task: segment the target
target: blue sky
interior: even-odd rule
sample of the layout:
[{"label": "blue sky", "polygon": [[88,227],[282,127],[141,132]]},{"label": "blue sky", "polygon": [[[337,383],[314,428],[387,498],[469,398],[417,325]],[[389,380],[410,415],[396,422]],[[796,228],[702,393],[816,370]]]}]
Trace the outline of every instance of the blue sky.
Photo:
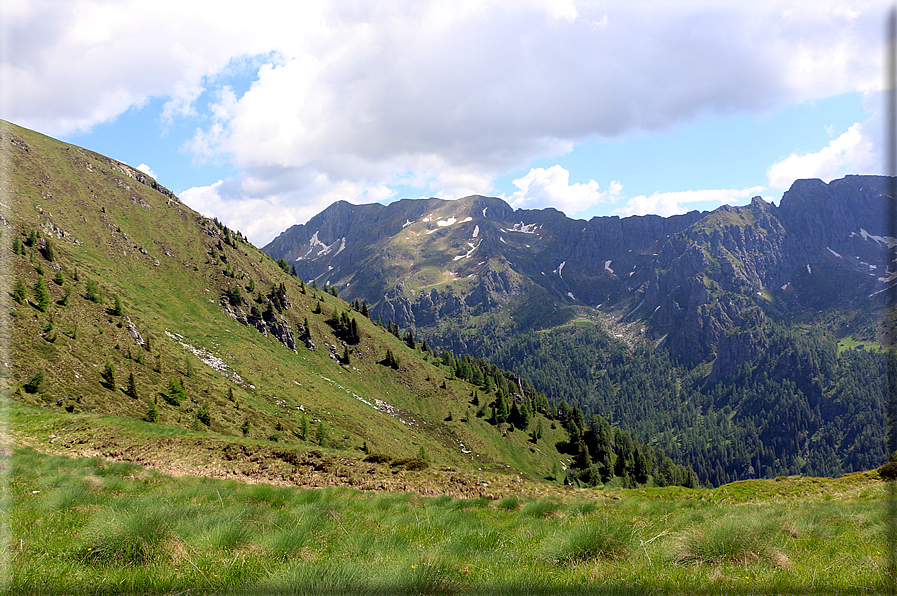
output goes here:
[{"label": "blue sky", "polygon": [[795,178],[818,177],[827,181],[850,173],[881,174],[880,88],[885,2],[618,2],[563,0],[426,2],[260,2],[247,9],[244,3],[160,0],[154,3],[100,0],[36,1],[0,4],[0,117],[148,170],[190,206],[244,232],[260,246],[294,223],[302,223],[335,200],[387,202],[408,197],[494,195],[522,208],[555,207],[574,217],[680,212],[748,202],[755,194],[777,201]]}]

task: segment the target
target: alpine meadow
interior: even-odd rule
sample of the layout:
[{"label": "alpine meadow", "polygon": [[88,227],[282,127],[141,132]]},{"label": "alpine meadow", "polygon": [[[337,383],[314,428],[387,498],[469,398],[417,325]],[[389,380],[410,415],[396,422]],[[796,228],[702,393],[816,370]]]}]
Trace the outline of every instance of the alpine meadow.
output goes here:
[{"label": "alpine meadow", "polygon": [[894,281],[886,275],[885,177],[866,176],[797,181],[776,206],[758,197],[748,205],[673,216],[569,218],[555,209],[516,210],[500,199],[480,196],[361,205],[339,202],[259,249],[240,231],[195,212],[148,174],[97,153],[3,121],[0,125],[2,297],[3,545],[3,592],[10,594],[693,594],[876,593],[891,590],[887,506],[896,472],[886,434],[884,290]]}]

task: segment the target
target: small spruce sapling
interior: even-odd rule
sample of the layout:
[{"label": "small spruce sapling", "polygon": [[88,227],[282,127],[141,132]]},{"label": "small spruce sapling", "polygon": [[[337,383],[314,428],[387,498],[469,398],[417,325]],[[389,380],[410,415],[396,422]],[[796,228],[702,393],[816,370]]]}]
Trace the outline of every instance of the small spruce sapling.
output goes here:
[{"label": "small spruce sapling", "polygon": [[19,277],[17,277],[14,286],[13,293],[13,297],[15,301],[23,305],[27,299],[27,294],[25,285],[23,280]]},{"label": "small spruce sapling", "polygon": [[85,294],[85,298],[90,301],[98,304],[102,302],[102,296],[97,283],[91,279],[86,282]]},{"label": "small spruce sapling", "polygon": [[45,375],[44,371],[40,370],[31,377],[28,382],[23,385],[24,392],[31,394],[36,394],[41,390],[43,383],[45,379]]},{"label": "small spruce sapling", "polygon": [[64,276],[62,271],[61,269],[56,271],[56,273],[53,279],[54,283],[55,283],[61,287],[64,283]]},{"label": "small spruce sapling", "polygon": [[199,409],[196,416],[198,420],[206,426],[210,426],[211,422],[210,405],[209,401],[207,399]]},{"label": "small spruce sapling", "polygon": [[419,448],[417,456],[418,458],[429,462],[430,460],[430,455],[423,445],[422,444]]},{"label": "small spruce sapling", "polygon": [[123,316],[124,312],[123,307],[121,300],[117,294],[114,298],[114,303],[112,311],[112,314],[116,316]]},{"label": "small spruce sapling", "polygon": [[46,312],[51,301],[49,293],[44,282],[43,276],[39,276],[36,285],[35,283],[34,294],[35,302],[38,309],[42,312]]},{"label": "small spruce sapling", "polygon": [[159,414],[158,407],[155,400],[149,402],[149,407],[147,412],[144,418],[145,421],[153,423],[157,423],[159,420]]},{"label": "small spruce sapling", "polygon": [[303,440],[308,440],[309,436],[309,423],[304,413],[303,413],[300,420],[300,438]]},{"label": "small spruce sapling", "polygon": [[321,447],[326,447],[327,443],[328,436],[327,429],[324,424],[323,421],[319,421],[316,429],[315,438],[315,442]]},{"label": "small spruce sapling", "polygon": [[163,395],[166,401],[172,405],[179,406],[187,397],[183,386],[180,380],[175,377],[170,377],[169,380],[167,392]]},{"label": "small spruce sapling", "polygon": [[139,399],[136,385],[136,381],[133,372],[130,372],[127,383],[125,393],[129,396],[135,399]]},{"label": "small spruce sapling", "polygon": [[108,389],[113,390],[115,389],[115,378],[116,370],[114,365],[109,359],[105,363],[104,369],[101,375],[102,382]]}]

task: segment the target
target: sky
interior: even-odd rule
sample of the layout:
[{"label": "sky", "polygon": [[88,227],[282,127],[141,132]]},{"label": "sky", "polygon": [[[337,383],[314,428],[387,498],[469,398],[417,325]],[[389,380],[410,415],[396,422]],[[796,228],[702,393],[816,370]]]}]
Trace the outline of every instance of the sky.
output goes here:
[{"label": "sky", "polygon": [[0,3],[0,118],[123,161],[148,173],[198,212],[217,217],[261,247],[291,225],[304,222],[337,200],[365,203],[424,197],[458,198],[474,194],[502,197],[516,208],[554,207],[575,218],[677,213],[747,202],[756,195],[777,202],[795,179],[882,173],[882,60],[887,2],[683,1],[472,0],[206,1],[198,0],[6,0]]}]

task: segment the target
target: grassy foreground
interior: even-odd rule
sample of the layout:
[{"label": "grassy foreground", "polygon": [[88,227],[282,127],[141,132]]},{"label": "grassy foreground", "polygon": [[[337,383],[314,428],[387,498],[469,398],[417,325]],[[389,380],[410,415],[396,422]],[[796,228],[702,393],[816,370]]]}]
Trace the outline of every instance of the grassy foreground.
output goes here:
[{"label": "grassy foreground", "polygon": [[885,534],[886,487],[873,471],[836,480],[796,478],[745,482],[713,489],[664,489],[573,492],[569,497],[548,500],[508,497],[500,500],[423,497],[411,493],[363,492],[345,488],[305,489],[197,478],[172,478],[130,463],[47,455],[23,446],[4,456],[6,480],[3,493],[7,532],[5,593],[20,594],[281,594],[348,594],[747,593],[756,594],[887,593]]}]

